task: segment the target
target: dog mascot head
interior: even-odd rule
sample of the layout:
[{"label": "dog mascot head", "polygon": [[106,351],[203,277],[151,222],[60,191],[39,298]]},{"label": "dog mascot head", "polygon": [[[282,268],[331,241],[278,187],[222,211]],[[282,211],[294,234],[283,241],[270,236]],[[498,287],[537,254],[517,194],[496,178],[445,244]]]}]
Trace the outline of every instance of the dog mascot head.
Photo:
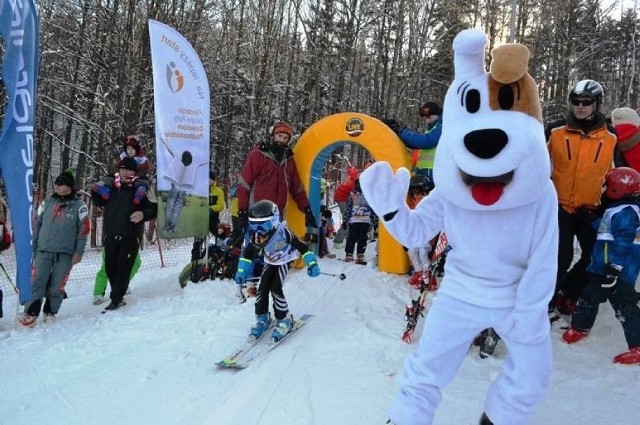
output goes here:
[{"label": "dog mascot head", "polygon": [[463,209],[476,210],[501,210],[521,206],[535,201],[543,194],[550,177],[550,162],[546,146],[537,86],[527,71],[530,54],[525,46],[518,44],[508,44],[495,48],[492,52],[492,62],[488,74],[484,66],[487,37],[481,30],[469,29],[458,34],[453,42],[455,77],[445,97],[442,135],[436,153],[434,168],[434,179],[436,187],[443,197]]}]

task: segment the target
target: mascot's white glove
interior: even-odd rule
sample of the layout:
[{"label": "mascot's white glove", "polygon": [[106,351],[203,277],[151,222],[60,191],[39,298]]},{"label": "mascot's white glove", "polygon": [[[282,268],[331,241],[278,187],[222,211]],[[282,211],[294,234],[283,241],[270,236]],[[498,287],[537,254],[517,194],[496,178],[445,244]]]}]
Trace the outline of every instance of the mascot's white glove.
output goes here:
[{"label": "mascot's white glove", "polygon": [[394,174],[390,166],[387,162],[376,162],[361,173],[360,178],[360,185],[367,201],[376,214],[386,221],[391,220],[400,207],[405,204],[410,180],[410,172],[406,168],[402,167]]}]

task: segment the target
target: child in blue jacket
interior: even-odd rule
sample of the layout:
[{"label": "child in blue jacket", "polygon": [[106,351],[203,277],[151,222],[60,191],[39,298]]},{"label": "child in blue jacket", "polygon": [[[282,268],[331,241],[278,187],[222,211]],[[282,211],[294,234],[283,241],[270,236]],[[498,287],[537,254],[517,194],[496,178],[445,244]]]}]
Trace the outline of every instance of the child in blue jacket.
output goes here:
[{"label": "child in blue jacket", "polygon": [[597,240],[592,251],[591,262],[587,270],[593,274],[593,278],[580,296],[572,319],[571,328],[562,335],[563,341],[570,344],[580,341],[587,336],[595,321],[600,303],[609,300],[615,312],[616,317],[622,326],[629,350],[615,357],[613,362],[624,364],[640,364],[640,310],[638,306],[634,285],[640,271],[640,208],[638,203],[640,199],[640,173],[632,168],[620,167],[608,172],[605,178],[606,190],[605,195],[611,201],[602,218],[593,222],[597,229]]}]

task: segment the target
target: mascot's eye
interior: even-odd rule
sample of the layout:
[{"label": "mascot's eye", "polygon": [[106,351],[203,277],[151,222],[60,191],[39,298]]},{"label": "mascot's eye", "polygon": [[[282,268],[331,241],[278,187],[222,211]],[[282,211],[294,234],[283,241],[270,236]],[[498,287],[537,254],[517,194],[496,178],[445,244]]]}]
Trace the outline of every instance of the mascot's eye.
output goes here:
[{"label": "mascot's eye", "polygon": [[513,89],[510,85],[504,85],[499,88],[498,94],[498,101],[500,108],[504,110],[508,110],[512,108],[515,102],[515,95]]},{"label": "mascot's eye", "polygon": [[465,93],[464,94],[464,103],[466,110],[470,113],[475,113],[479,110],[480,106],[480,93],[477,89],[472,89]]}]

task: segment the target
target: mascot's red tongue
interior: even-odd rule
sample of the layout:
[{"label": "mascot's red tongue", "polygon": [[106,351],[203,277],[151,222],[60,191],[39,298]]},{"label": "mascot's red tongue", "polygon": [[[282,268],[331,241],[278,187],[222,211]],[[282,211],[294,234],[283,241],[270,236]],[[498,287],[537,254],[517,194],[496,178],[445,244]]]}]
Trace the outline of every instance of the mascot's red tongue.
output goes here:
[{"label": "mascot's red tongue", "polygon": [[499,200],[503,193],[504,183],[498,182],[477,182],[472,185],[471,189],[471,193],[474,200],[480,204],[486,206],[492,205]]}]

